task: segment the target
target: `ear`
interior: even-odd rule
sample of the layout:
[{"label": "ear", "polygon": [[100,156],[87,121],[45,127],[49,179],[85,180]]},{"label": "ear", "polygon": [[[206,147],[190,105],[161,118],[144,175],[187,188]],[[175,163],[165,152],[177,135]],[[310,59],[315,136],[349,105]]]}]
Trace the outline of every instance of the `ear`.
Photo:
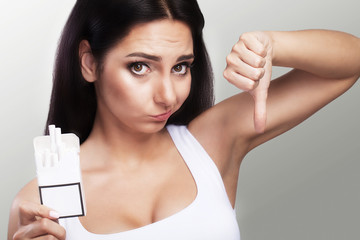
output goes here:
[{"label": "ear", "polygon": [[81,70],[83,76],[86,81],[91,82],[95,82],[97,78],[97,74],[96,70],[97,66],[94,56],[93,56],[89,42],[86,40],[82,40],[79,45],[79,58]]}]

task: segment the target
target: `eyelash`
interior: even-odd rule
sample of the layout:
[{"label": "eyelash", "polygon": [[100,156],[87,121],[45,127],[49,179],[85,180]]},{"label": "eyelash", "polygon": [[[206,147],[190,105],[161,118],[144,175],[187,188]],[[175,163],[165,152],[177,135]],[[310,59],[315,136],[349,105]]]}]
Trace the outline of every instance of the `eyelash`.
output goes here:
[{"label": "eyelash", "polygon": [[[134,70],[134,67],[137,65],[141,65],[142,69],[144,67],[148,69],[145,71],[148,71],[150,68],[146,63],[142,62],[133,62],[129,64],[128,63],[128,68],[132,74],[133,74],[136,76],[141,77],[145,75],[147,73],[145,72],[143,73],[138,73],[138,71]],[[188,72],[193,66],[193,64],[189,62],[181,62],[183,63],[176,64],[172,69],[173,72],[174,70],[174,68],[180,66],[182,66],[186,68],[184,73],[180,73],[174,72],[174,74],[181,76],[185,76]]]},{"label": "eyelash", "polygon": [[137,76],[141,76],[145,74],[146,73],[137,73],[136,69],[135,71],[134,68],[136,65],[140,65],[143,69],[144,66],[149,69],[149,66],[146,64],[142,62],[133,62],[129,64],[128,63],[128,68],[132,74],[136,75]]},{"label": "eyelash", "polygon": [[176,65],[171,69],[173,69],[178,66],[183,66],[187,69],[185,69],[185,73],[174,73],[182,76],[184,76],[188,73],[189,69],[190,69],[194,66],[190,63],[188,62],[183,62],[181,63],[180,63]]}]

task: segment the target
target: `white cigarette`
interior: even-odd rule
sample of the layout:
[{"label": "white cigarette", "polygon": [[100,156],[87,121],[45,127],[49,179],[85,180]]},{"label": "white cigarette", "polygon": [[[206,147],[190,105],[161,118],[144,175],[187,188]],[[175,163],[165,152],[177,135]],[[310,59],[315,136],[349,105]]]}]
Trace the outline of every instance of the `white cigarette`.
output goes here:
[{"label": "white cigarette", "polygon": [[63,145],[64,145],[62,141],[61,132],[61,128],[55,128],[55,134],[56,146],[57,150],[58,158],[60,161],[63,151]]},{"label": "white cigarette", "polygon": [[51,152],[55,153],[56,151],[56,146],[55,131],[55,125],[49,125],[49,128],[50,142],[51,145],[50,146]]}]

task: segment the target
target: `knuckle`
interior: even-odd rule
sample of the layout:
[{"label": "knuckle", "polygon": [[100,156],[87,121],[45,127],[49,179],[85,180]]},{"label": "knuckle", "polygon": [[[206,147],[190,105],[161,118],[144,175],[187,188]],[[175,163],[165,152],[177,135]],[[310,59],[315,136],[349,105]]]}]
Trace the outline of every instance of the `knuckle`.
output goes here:
[{"label": "knuckle", "polygon": [[233,54],[229,54],[226,58],[226,62],[228,65],[233,66],[237,65],[236,62],[236,58]]},{"label": "knuckle", "polygon": [[261,58],[261,66],[259,67],[265,67],[265,66],[267,62],[268,61],[264,58]]},{"label": "knuckle", "polygon": [[254,81],[248,81],[248,82],[245,87],[247,89],[243,89],[246,91],[250,91],[253,90],[256,86],[256,82]]},{"label": "knuckle", "polygon": [[60,240],[65,240],[66,238],[66,231],[62,226],[61,231],[59,235],[60,237]]},{"label": "knuckle", "polygon": [[264,45],[263,45],[259,48],[259,52],[260,56],[265,57],[267,55],[267,51]]},{"label": "knuckle", "polygon": [[265,63],[265,60],[262,58],[256,58],[255,61],[255,67],[259,68],[264,67]]},{"label": "knuckle", "polygon": [[228,72],[226,68],[223,73],[223,76],[227,81],[228,77]]},{"label": "knuckle", "polygon": [[263,75],[263,69],[255,69],[255,70],[253,74],[253,80],[257,81],[261,79]]},{"label": "knuckle", "polygon": [[229,71],[230,70],[225,70],[223,73],[224,78],[229,82],[232,83],[233,81],[233,80]]},{"label": "knuckle", "polygon": [[236,73],[232,72],[228,73],[227,72],[227,76],[226,78],[229,83],[233,85],[238,86],[239,84],[239,80],[237,75],[236,77]]},{"label": "knuckle", "polygon": [[241,48],[240,43],[236,43],[235,46],[234,44],[231,50],[232,52],[239,53],[241,52]]},{"label": "knuckle", "polygon": [[13,236],[13,240],[19,240],[23,238],[24,234],[24,232],[22,228],[21,228],[16,232],[15,233]]},{"label": "knuckle", "polygon": [[253,76],[254,80],[259,80],[261,75],[261,71],[257,69],[254,71],[254,72]]},{"label": "knuckle", "polygon": [[46,218],[43,218],[39,220],[39,228],[42,230],[47,230],[49,227],[49,222],[50,220]]},{"label": "knuckle", "polygon": [[248,32],[246,32],[242,34],[241,35],[239,38],[240,41],[243,41],[247,39],[250,33]]},{"label": "knuckle", "polygon": [[229,64],[231,63],[231,55],[229,55],[231,54],[227,55],[226,59],[226,63]]},{"label": "knuckle", "polygon": [[265,73],[265,69],[261,69],[260,71],[260,75],[259,80],[260,80],[264,77]]},{"label": "knuckle", "polygon": [[20,202],[18,206],[19,212],[21,214],[25,212],[28,207],[28,204],[26,202],[22,201],[23,202]]}]

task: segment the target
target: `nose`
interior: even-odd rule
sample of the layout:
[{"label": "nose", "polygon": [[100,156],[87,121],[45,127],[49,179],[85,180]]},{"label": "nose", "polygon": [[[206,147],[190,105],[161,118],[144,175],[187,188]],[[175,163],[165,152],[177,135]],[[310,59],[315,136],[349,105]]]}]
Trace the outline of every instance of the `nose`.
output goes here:
[{"label": "nose", "polygon": [[160,78],[157,82],[156,90],[155,91],[154,100],[157,104],[162,105],[167,108],[175,105],[177,97],[176,98],[176,93],[174,84],[171,79],[169,75],[164,77]]}]

